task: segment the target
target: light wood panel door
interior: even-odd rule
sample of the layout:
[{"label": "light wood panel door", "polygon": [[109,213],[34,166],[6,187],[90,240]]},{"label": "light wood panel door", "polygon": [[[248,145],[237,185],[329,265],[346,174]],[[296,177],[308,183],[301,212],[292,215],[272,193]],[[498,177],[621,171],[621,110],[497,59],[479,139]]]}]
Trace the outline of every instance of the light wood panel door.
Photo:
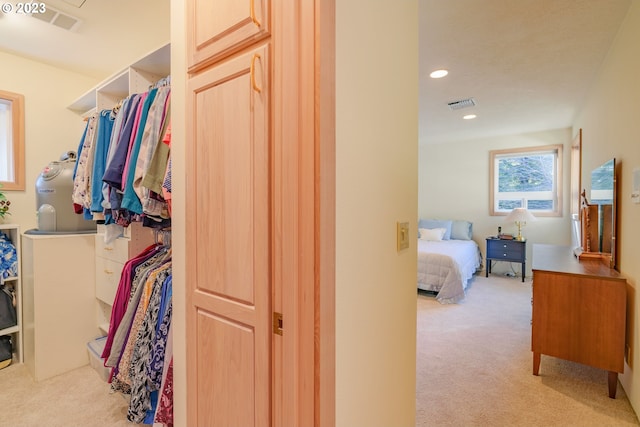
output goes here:
[{"label": "light wood panel door", "polygon": [[204,71],[188,80],[188,148],[187,205],[189,220],[187,226],[187,252],[188,402],[188,426],[266,426],[271,424],[271,263],[269,190],[270,186],[269,77],[269,44],[263,44],[231,60]]},{"label": "light wood panel door", "polygon": [[269,11],[270,7],[270,0],[196,0],[187,2],[187,10],[189,23],[188,30],[188,67],[191,72],[256,42],[268,36],[270,31]]}]

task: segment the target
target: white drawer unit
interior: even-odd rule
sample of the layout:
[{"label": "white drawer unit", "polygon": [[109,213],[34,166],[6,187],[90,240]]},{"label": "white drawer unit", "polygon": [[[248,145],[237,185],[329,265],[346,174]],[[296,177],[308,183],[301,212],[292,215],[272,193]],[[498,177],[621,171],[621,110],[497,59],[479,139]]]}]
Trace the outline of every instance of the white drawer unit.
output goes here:
[{"label": "white drawer unit", "polygon": [[124,263],[102,257],[96,256],[96,297],[105,304],[112,305],[114,300]]},{"label": "white drawer unit", "polygon": [[129,258],[129,238],[119,238],[112,242],[106,244],[103,234],[96,234],[96,256],[124,264]]},{"label": "white drawer unit", "polygon": [[131,242],[130,238],[122,237],[108,243],[105,242],[104,234],[100,233],[95,235],[96,259],[96,297],[101,301],[109,306],[113,303],[124,265],[131,256],[129,247]]},{"label": "white drawer unit", "polygon": [[126,262],[154,242],[153,230],[142,227],[140,223],[133,223],[128,228],[125,236],[120,237],[109,243],[105,242],[104,226],[98,226],[98,232],[95,236],[95,293],[97,304],[97,324],[102,333],[107,334],[109,329],[111,310],[119,284],[123,268]]}]

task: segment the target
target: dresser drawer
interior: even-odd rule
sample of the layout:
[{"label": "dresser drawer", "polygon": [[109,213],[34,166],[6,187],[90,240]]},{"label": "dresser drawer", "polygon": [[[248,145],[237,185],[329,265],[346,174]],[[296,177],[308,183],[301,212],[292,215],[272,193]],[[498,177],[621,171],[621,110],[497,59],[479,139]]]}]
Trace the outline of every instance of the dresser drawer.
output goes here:
[{"label": "dresser drawer", "polygon": [[122,263],[101,257],[96,257],[96,298],[109,305],[112,305],[116,294],[124,264]]},{"label": "dresser drawer", "polygon": [[105,243],[103,235],[97,234],[95,248],[96,252],[96,256],[119,262],[123,264],[129,259],[129,254],[128,250],[129,244],[129,239],[119,238],[110,243]]}]

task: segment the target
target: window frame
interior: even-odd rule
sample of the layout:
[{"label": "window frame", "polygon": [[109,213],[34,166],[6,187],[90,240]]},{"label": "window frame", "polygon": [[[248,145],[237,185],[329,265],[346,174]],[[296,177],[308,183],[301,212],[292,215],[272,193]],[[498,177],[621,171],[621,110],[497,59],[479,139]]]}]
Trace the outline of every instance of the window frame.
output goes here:
[{"label": "window frame", "polygon": [[24,111],[24,96],[20,94],[14,93],[8,91],[0,90],[0,99],[11,105],[11,141],[8,141],[8,147],[11,147],[11,153],[7,150],[2,154],[8,157],[11,155],[8,159],[9,163],[13,165],[13,180],[9,181],[0,181],[2,187],[2,191],[25,191],[25,138]]},{"label": "window frame", "polygon": [[562,181],[563,175],[563,144],[548,145],[513,149],[490,150],[490,187],[489,192],[490,196],[489,205],[490,216],[505,216],[509,214],[509,211],[501,211],[496,209],[495,205],[497,197],[496,192],[496,160],[500,158],[509,157],[519,157],[524,154],[547,153],[555,155],[555,164],[554,195],[555,201],[553,210],[546,211],[530,210],[533,215],[537,217],[561,217],[563,208],[563,186]]}]

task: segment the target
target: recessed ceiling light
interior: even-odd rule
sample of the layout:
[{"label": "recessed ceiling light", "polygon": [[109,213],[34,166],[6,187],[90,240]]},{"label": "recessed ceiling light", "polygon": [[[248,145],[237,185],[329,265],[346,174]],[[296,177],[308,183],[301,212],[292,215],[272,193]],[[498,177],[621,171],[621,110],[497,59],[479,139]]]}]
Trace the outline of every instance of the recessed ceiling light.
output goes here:
[{"label": "recessed ceiling light", "polygon": [[463,116],[463,119],[468,120],[475,119],[477,116],[474,114],[471,114]]},{"label": "recessed ceiling light", "polygon": [[444,69],[439,69],[441,70],[436,70],[431,73],[430,72],[430,77],[435,79],[436,78],[440,78],[445,77],[448,73],[448,71]]}]

